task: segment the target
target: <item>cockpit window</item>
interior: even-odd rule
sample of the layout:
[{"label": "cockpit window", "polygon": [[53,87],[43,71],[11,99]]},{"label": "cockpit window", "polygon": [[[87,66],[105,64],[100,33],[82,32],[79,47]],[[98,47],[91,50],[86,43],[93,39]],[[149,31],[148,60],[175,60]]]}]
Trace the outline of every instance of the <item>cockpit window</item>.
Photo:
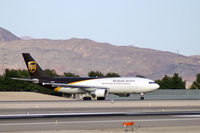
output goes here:
[{"label": "cockpit window", "polygon": [[149,82],[149,84],[156,84],[156,82]]}]

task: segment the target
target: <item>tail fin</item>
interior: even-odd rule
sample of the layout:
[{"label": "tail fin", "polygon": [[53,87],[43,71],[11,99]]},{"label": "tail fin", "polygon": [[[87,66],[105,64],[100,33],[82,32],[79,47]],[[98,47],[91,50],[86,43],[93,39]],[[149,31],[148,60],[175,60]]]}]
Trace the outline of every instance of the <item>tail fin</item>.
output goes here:
[{"label": "tail fin", "polygon": [[41,68],[37,63],[31,56],[29,53],[22,53],[24,60],[26,64],[28,70],[31,76],[31,77],[35,78],[42,77],[49,77]]}]

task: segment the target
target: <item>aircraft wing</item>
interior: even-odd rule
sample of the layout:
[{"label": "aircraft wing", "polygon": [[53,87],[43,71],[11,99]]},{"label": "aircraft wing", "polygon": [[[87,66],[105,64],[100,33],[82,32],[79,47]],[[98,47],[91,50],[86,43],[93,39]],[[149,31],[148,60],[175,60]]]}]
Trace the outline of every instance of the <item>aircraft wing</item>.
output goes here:
[{"label": "aircraft wing", "polygon": [[51,85],[53,87],[62,87],[77,88],[82,89],[84,91],[92,94],[92,93],[96,96],[102,97],[106,97],[104,96],[107,95],[107,90],[108,88],[101,87],[97,86],[81,85],[70,84],[58,83],[43,83],[43,85]]},{"label": "aircraft wing", "polygon": [[53,87],[64,87],[77,88],[83,89],[90,88],[103,89],[109,89],[107,88],[96,86],[82,85],[69,84],[59,83],[43,83],[43,85],[51,85]]}]

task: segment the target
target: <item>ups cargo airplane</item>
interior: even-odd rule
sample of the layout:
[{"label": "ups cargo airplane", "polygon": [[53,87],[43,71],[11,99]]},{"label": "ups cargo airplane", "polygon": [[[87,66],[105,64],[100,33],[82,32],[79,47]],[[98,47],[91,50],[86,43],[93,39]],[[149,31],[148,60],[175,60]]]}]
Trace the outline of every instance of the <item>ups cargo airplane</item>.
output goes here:
[{"label": "ups cargo airplane", "polygon": [[11,78],[17,80],[29,81],[53,90],[56,91],[64,93],[73,94],[85,94],[85,97],[83,97],[83,100],[91,100],[91,97],[96,98],[98,99],[96,100],[104,100],[107,95],[110,94],[114,94],[119,96],[123,96],[125,97],[130,95],[131,94],[135,94],[140,93],[141,95],[141,100],[145,99],[144,98],[144,93],[149,92],[155,90],[159,88],[159,85],[157,84],[152,80],[144,78],[136,77],[104,77],[49,77],[41,68],[37,63],[31,56],[29,53],[22,53],[24,59],[29,72],[31,76],[31,78]]}]

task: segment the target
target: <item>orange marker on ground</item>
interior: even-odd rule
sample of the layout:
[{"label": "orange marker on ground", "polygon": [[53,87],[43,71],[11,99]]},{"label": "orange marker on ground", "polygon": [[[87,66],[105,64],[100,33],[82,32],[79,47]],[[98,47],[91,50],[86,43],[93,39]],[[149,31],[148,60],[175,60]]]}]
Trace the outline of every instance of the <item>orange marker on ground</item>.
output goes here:
[{"label": "orange marker on ground", "polygon": [[134,122],[123,122],[123,126],[126,127],[135,125],[134,124]]}]

